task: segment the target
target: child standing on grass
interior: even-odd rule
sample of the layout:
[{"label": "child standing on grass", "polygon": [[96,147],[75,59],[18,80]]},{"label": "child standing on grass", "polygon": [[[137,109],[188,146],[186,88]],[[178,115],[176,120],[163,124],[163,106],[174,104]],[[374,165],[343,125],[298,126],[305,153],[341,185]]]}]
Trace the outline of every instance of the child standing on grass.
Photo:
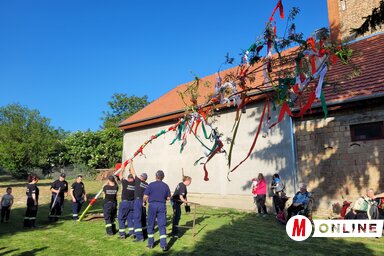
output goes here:
[{"label": "child standing on grass", "polygon": [[14,197],[11,195],[12,191],[12,188],[10,187],[9,186],[6,190],[6,194],[2,197],[1,202],[1,223],[3,223],[5,218],[5,222],[7,222],[9,221],[11,206],[12,206],[14,201]]}]

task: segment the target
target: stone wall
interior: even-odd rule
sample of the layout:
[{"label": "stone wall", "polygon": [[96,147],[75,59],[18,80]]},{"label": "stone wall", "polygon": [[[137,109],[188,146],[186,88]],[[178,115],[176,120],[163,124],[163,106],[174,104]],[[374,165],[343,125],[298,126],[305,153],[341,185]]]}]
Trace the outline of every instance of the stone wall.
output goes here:
[{"label": "stone wall", "polygon": [[[361,26],[364,21],[363,18],[371,14],[373,8],[380,6],[380,0],[338,0],[339,11],[340,29],[342,39],[347,39],[350,35],[350,28],[357,28]],[[374,32],[384,31],[384,25],[383,27]],[[335,14],[329,13],[330,16]],[[365,36],[369,34],[368,32]]]},{"label": "stone wall", "polygon": [[361,141],[351,142],[350,125],[384,120],[384,103],[379,106],[373,107],[362,107],[341,111],[325,119],[320,117],[316,118],[308,118],[296,120],[295,125],[295,135],[297,148],[298,166],[298,176],[299,180],[308,184],[308,189],[314,192],[318,210],[325,211],[332,209],[332,203],[343,201],[342,197],[353,201],[361,195],[365,194],[366,188],[372,188],[378,192],[384,192],[384,139],[377,140]]}]

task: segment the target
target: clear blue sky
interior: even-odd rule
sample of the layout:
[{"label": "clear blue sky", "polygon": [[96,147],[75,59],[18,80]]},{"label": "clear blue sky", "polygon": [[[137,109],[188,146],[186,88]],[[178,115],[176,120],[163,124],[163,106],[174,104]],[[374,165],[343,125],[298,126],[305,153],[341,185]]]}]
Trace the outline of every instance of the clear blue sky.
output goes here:
[{"label": "clear blue sky", "polygon": [[[223,61],[227,52],[238,60],[238,54],[249,46],[261,32],[277,0],[243,0],[239,1],[219,0],[112,0],[67,0],[63,1],[45,0],[1,0],[0,5],[0,107],[12,103],[19,103],[33,109],[38,109],[42,115],[51,118],[51,125],[71,131],[91,129],[96,131],[101,124],[102,111],[108,110],[107,102],[115,92],[139,96],[148,95],[150,100],[154,100],[179,84],[187,82],[193,79],[192,73],[202,77],[214,73]],[[328,26],[326,0],[283,0],[286,16],[293,5],[302,9],[296,20],[297,30],[308,36],[317,28]],[[286,24],[279,21],[278,30],[284,30]]]}]

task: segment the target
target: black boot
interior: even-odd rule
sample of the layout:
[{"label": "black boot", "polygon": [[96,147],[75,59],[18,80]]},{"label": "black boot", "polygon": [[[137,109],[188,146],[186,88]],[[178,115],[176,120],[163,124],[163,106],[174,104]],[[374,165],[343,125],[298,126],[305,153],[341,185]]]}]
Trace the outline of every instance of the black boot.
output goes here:
[{"label": "black boot", "polygon": [[107,225],[106,230],[107,235],[111,235],[110,236],[114,235],[112,228],[112,226],[108,226]]},{"label": "black boot", "polygon": [[30,220],[30,227],[36,228],[35,227],[37,226],[35,224],[36,220],[34,219],[32,220]]},{"label": "black boot", "polygon": [[112,233],[115,234],[117,233],[116,227],[115,223],[112,223]]},{"label": "black boot", "polygon": [[26,218],[24,218],[24,227],[30,227],[30,220]]}]

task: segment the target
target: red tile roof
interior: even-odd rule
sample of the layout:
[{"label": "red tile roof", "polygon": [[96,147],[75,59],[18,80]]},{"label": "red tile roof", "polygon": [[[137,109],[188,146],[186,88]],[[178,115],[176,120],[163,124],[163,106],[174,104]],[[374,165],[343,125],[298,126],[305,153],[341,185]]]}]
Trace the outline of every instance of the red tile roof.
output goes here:
[{"label": "red tile roof", "polygon": [[[338,83],[336,87],[328,85],[324,88],[324,92],[327,103],[337,102],[362,96],[368,96],[374,94],[384,94],[384,34],[379,34],[352,43],[350,46],[354,51],[352,61],[360,70],[361,74],[352,78],[348,76],[352,74],[353,68],[349,65],[344,65],[339,61],[329,69],[327,76],[327,81]],[[121,123],[120,128],[125,130],[171,120],[181,116],[184,112],[185,105],[178,93],[184,91],[191,82],[176,87]],[[211,85],[208,87],[201,85],[199,88],[199,95],[198,104],[203,104],[206,96],[213,95],[216,73],[202,79],[202,84],[207,82]],[[255,81],[252,85],[262,84],[264,78],[262,72],[257,72]],[[222,77],[231,72],[236,71],[237,67],[221,71]],[[296,48],[286,50],[285,54],[290,54],[294,53]]]}]

